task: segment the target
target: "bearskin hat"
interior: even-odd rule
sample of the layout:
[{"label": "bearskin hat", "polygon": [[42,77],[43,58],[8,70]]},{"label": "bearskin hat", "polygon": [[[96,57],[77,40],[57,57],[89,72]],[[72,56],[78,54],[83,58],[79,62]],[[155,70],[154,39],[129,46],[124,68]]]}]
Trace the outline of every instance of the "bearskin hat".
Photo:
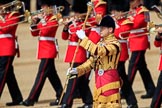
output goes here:
[{"label": "bearskin hat", "polygon": [[111,16],[107,15],[108,16],[103,17],[99,25],[99,26],[108,27],[113,27],[111,28],[115,29],[115,22],[113,18]]},{"label": "bearskin hat", "polygon": [[14,0],[0,0],[0,4],[5,4],[13,1]]},{"label": "bearskin hat", "polygon": [[89,0],[73,0],[72,9],[72,11],[80,13],[86,13],[87,11],[87,4]]},{"label": "bearskin hat", "polygon": [[124,11],[129,11],[129,0],[111,0],[109,7],[110,5],[109,9],[110,7],[110,11],[114,10],[121,11],[126,12]]}]

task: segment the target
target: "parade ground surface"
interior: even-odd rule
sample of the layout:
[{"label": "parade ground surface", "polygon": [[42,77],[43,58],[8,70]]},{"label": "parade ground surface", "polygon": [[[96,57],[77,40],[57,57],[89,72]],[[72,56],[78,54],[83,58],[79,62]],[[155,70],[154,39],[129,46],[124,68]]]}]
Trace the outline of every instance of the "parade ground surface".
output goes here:
[{"label": "parade ground surface", "polygon": [[[40,60],[36,58],[38,38],[32,37],[29,28],[29,24],[27,23],[22,23],[24,24],[19,24],[18,29],[16,33],[17,34],[20,47],[20,58],[15,57],[14,65],[15,73],[18,83],[22,93],[24,99],[26,99],[27,98],[35,80],[36,75],[37,73]],[[69,66],[67,63],[64,63],[64,59],[67,45],[68,42],[61,39],[61,34],[63,27],[64,26],[60,26],[58,29],[56,37],[58,38],[59,46],[59,55],[60,56],[55,59],[56,68],[58,72],[58,74],[62,82],[63,87],[64,86],[66,78],[66,72]],[[146,57],[147,65],[151,73],[153,80],[155,84],[156,85],[159,74],[159,72],[157,69],[158,66],[160,53],[159,48],[155,48],[154,44],[153,46],[153,41],[156,33],[152,33],[154,34],[151,34],[151,49],[146,51]],[[31,108],[50,108],[49,103],[55,99],[55,92],[47,79],[44,86],[38,101],[34,106],[28,107]],[[139,108],[149,108],[151,100],[152,99],[141,99],[140,96],[146,93],[144,87],[142,80],[139,74],[139,72],[138,71],[133,84],[133,89],[138,100],[138,102]],[[6,85],[0,100],[0,108],[25,108],[25,106],[19,106],[7,107],[5,106],[6,102],[10,102],[12,101],[8,90],[7,85]],[[155,24],[159,24],[162,23],[162,19],[159,19],[156,14],[157,13],[151,12],[150,11],[151,17],[151,22],[152,20]],[[77,108],[78,106],[82,106],[83,104],[81,99],[75,99],[74,102],[73,108]],[[91,77],[90,86],[93,93],[94,79],[94,74],[92,78]],[[123,98],[122,103],[123,108],[126,108],[126,102]],[[128,60],[126,63],[126,70],[128,67]],[[57,108],[56,106],[54,107],[53,105],[53,108]]]}]

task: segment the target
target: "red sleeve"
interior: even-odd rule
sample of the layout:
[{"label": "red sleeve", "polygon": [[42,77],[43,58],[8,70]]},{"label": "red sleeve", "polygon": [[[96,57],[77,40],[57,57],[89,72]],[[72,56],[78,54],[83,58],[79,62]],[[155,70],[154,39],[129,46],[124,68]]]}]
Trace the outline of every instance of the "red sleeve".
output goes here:
[{"label": "red sleeve", "polygon": [[32,36],[38,36],[39,35],[39,31],[41,30],[36,30],[37,28],[37,26],[31,28],[31,32]]},{"label": "red sleeve", "polygon": [[160,47],[162,42],[162,41],[156,41],[155,39],[154,44],[156,47]]},{"label": "red sleeve", "polygon": [[147,26],[147,22],[145,20],[144,11],[143,13],[137,14],[134,18],[133,23],[134,21],[133,29],[136,29],[141,28]]},{"label": "red sleeve", "polygon": [[127,25],[122,25],[120,29],[120,31],[121,33],[126,31],[127,32],[120,35],[123,37],[128,37],[130,32],[129,31],[131,30],[132,26],[132,24],[125,24]]},{"label": "red sleeve", "polygon": [[[3,22],[0,23],[0,25],[3,29],[0,30],[2,31],[3,33],[10,33],[11,31],[14,31],[18,24],[19,20],[18,16],[19,16],[19,13],[13,13],[13,15],[11,15],[12,13],[11,13],[7,16],[7,18],[5,19],[6,21],[5,23]],[[5,27],[5,26],[12,25],[12,24],[15,24],[13,26]],[[5,28],[3,28],[4,26]],[[11,16],[10,16],[11,15]],[[17,17],[17,18],[16,18]],[[12,20],[11,19],[12,19]]]},{"label": "red sleeve", "polygon": [[129,32],[132,28],[132,24],[130,23],[128,23],[126,24],[121,25],[123,24],[118,25],[120,26],[120,27],[116,29],[115,28],[114,34],[117,39],[121,39],[121,36],[123,38],[128,37],[130,32]]},{"label": "red sleeve", "polygon": [[[44,25],[41,24],[37,27],[40,28],[40,35],[45,36],[55,36],[56,34],[56,33],[58,26],[58,22],[55,20],[51,20],[47,21],[46,25],[42,26]],[[56,26],[55,27],[55,25],[56,25]],[[45,28],[45,29],[44,30],[44,28]]]},{"label": "red sleeve", "polygon": [[62,34],[62,38],[63,40],[67,40],[69,37],[69,32],[67,31],[63,31]]}]

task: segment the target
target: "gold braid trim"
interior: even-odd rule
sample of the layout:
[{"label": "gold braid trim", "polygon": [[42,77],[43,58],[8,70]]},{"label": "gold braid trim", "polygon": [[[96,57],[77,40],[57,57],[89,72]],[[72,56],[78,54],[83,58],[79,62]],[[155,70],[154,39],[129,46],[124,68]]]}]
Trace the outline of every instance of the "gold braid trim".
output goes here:
[{"label": "gold braid trim", "polygon": [[139,14],[145,12],[149,12],[149,11],[146,7],[142,6],[141,7],[142,9],[136,14]]},{"label": "gold braid trim", "polygon": [[86,49],[88,49],[88,47],[90,43],[88,43],[88,38],[86,36],[80,43],[79,45]]},{"label": "gold braid trim", "polygon": [[133,22],[127,19],[125,20],[121,23],[121,25],[132,24],[133,24]]},{"label": "gold braid trim", "polygon": [[94,100],[98,100],[98,96],[99,98],[102,92],[103,93],[109,90],[116,89],[120,88],[121,86],[120,85],[120,81],[115,81],[117,82],[112,82],[105,85],[97,89],[97,87],[94,94]]},{"label": "gold braid trim", "polygon": [[91,54],[94,55],[97,48],[97,44],[96,46],[90,39],[89,41],[87,36],[86,38],[85,38],[80,42],[80,46],[81,46],[85,49],[89,51],[90,51]]},{"label": "gold braid trim", "polygon": [[107,103],[111,102],[120,101],[120,95],[121,94],[117,93],[109,96],[103,96],[101,95],[99,96],[97,101],[95,102],[103,103]]},{"label": "gold braid trim", "polygon": [[57,18],[54,14],[49,20],[50,21],[58,19]]},{"label": "gold braid trim", "polygon": [[81,76],[88,72],[90,72],[91,68],[92,70],[93,65],[93,61],[94,61],[93,57],[90,57],[88,60],[81,65],[77,67],[78,75],[79,78]]},{"label": "gold braid trim", "polygon": [[119,103],[105,103],[107,104],[103,103],[94,103],[93,106],[93,108],[122,108],[122,105]]},{"label": "gold braid trim", "polygon": [[13,12],[9,14],[9,18],[13,16],[15,13],[20,13],[17,11],[13,11]]},{"label": "gold braid trim", "polygon": [[88,51],[93,55],[95,55],[95,53],[97,49],[97,45],[95,44],[90,41],[91,43],[89,46]]},{"label": "gold braid trim", "polygon": [[98,47],[97,51],[99,52],[97,52],[99,56],[106,56],[107,52],[106,54],[106,48],[103,46],[98,46]]}]

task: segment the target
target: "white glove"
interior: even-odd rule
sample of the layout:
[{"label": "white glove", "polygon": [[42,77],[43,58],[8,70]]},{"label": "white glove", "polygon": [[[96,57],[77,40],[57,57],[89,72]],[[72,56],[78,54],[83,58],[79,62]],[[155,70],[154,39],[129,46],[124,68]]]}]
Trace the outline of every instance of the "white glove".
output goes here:
[{"label": "white glove", "polygon": [[69,75],[73,75],[78,74],[77,69],[75,68],[70,69],[72,68],[68,68],[66,75],[68,76]]},{"label": "white glove", "polygon": [[78,74],[77,69],[78,68],[72,68],[69,72],[69,74],[74,75]]},{"label": "white glove", "polygon": [[86,37],[85,30],[84,32],[81,28],[81,30],[77,30],[76,33],[79,39],[84,39]]},{"label": "white glove", "polygon": [[117,24],[117,23],[116,21],[115,24],[115,28],[117,29],[121,27]]},{"label": "white glove", "polygon": [[69,75],[71,68],[68,68],[67,72],[66,73],[67,77]]}]

